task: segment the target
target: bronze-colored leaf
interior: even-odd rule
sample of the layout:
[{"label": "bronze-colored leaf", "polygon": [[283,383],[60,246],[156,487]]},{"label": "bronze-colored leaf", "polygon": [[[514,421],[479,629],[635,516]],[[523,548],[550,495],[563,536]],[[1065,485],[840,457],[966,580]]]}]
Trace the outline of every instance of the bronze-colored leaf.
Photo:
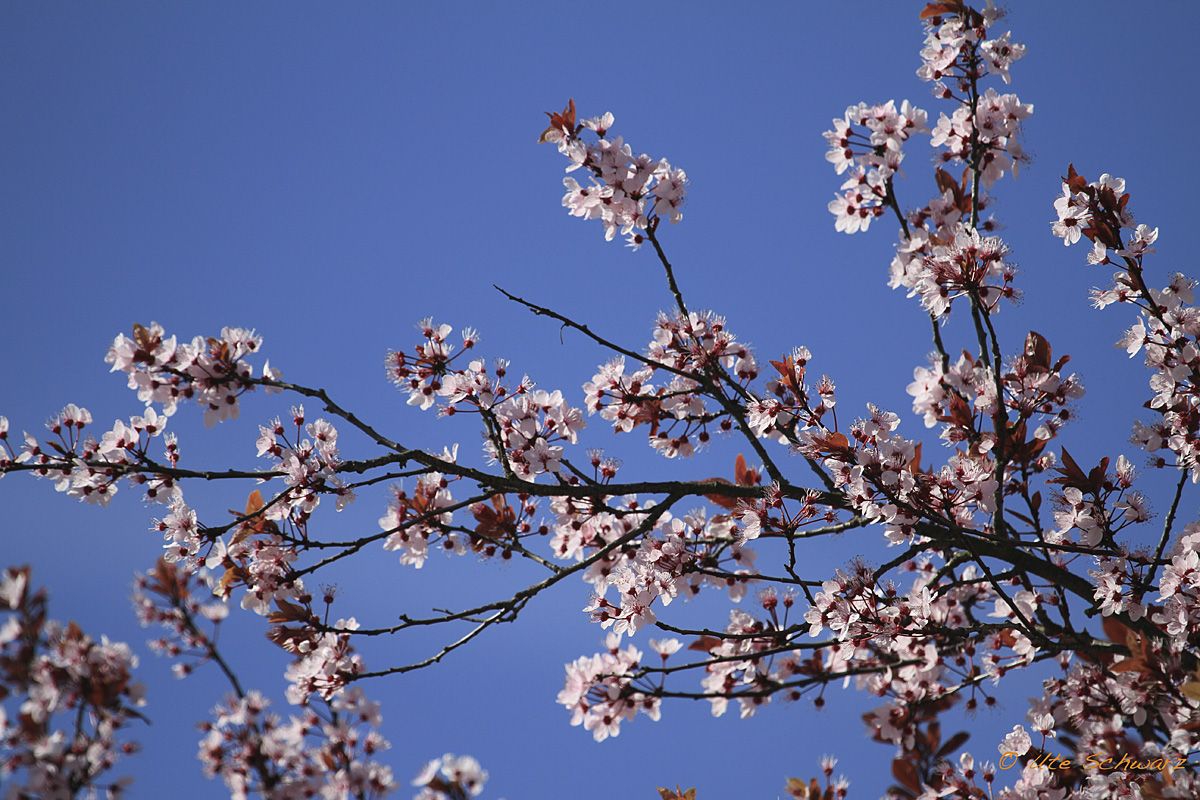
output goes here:
[{"label": "bronze-colored leaf", "polygon": [[849,449],[849,441],[845,435],[839,432],[833,432],[824,436],[819,434],[813,435],[811,441],[818,449],[825,452],[836,453],[843,452]]},{"label": "bronze-colored leaf", "polygon": [[[726,509],[731,510],[736,509],[739,503],[738,498],[714,493],[715,494],[706,494],[705,498],[714,504]],[[704,482],[733,486],[734,484],[727,479],[720,477],[710,477]]]},{"label": "bronze-colored leaf", "polygon": [[789,797],[796,798],[799,800],[820,800],[821,796],[821,791],[818,783],[815,778],[807,782],[802,779],[793,777],[788,779],[785,789]]},{"label": "bronze-colored leaf", "polygon": [[702,652],[709,652],[716,648],[720,645],[722,640],[714,636],[701,636],[689,645],[687,649]]},{"label": "bronze-colored leaf", "polygon": [[1051,366],[1052,350],[1050,344],[1043,336],[1035,331],[1030,331],[1027,336],[1025,344],[1024,355],[1027,370],[1042,372],[1048,372]]},{"label": "bronze-colored leaf", "polygon": [[538,140],[540,144],[549,141],[550,135],[555,132],[561,132],[570,133],[574,132],[576,124],[576,111],[575,104],[572,97],[562,112],[545,112],[549,118],[550,124],[541,134]]},{"label": "bronze-colored leaf", "polygon": [[920,472],[920,465],[922,453],[922,443],[918,442],[914,448],[914,455],[908,466],[910,472],[915,475]]},{"label": "bronze-colored leaf", "polygon": [[920,13],[919,19],[926,19],[943,15],[949,15],[962,13],[963,7],[963,3],[959,0],[947,0],[944,2],[934,2],[927,4]]},{"label": "bronze-colored leaf", "polygon": [[899,758],[892,761],[892,773],[901,786],[912,791],[914,793],[921,793],[921,783],[916,768],[911,762]]},{"label": "bronze-colored leaf", "polygon": [[303,607],[289,602],[280,598],[276,598],[275,603],[279,610],[268,615],[268,621],[273,623],[294,622],[308,622],[312,616],[307,609]]},{"label": "bronze-colored leaf", "polygon": [[1079,175],[1074,168],[1073,164],[1069,164],[1068,169],[1068,173],[1064,180],[1071,192],[1081,192],[1086,190],[1088,186],[1087,179]]},{"label": "bronze-colored leaf", "polygon": [[960,731],[949,738],[941,747],[934,756],[937,758],[946,758],[963,746],[970,736],[968,732],[964,731]]}]

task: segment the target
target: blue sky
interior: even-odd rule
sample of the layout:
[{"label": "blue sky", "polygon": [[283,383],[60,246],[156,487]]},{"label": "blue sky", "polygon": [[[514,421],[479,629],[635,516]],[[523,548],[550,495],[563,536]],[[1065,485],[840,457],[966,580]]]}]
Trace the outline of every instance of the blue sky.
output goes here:
[{"label": "blue sky", "polygon": [[[940,106],[914,74],[921,37],[916,2],[734,5],[708,2],[582,5],[437,3],[272,4],[6,4],[0,7],[0,100],[5,111],[0,226],[4,326],[0,412],[31,431],[68,401],[88,405],[100,425],[136,412],[137,402],[101,360],[109,340],[134,322],[156,320],[185,338],[240,324],[262,332],[271,362],[299,383],[318,384],[401,441],[435,448],[456,440],[473,453],[478,434],[412,410],[382,377],[384,351],[414,342],[413,322],[424,316],[482,330],[481,350],[582,402],[580,386],[607,355],[503,300],[493,283],[572,315],[636,348],[647,342],[654,313],[670,303],[653,256],[604,243],[599,225],[568,218],[560,206],[562,165],[554,149],[534,144],[548,111],[573,96],[585,116],[611,110],[632,147],[686,168],[692,183],[684,221],[663,236],[692,307],[714,307],[765,359],[803,343],[839,385],[840,413],[851,416],[869,401],[906,413],[905,385],[930,348],[927,323],[915,302],[885,287],[894,229],[886,222],[856,238],[836,234],[825,206],[840,182],[824,160],[821,133],[850,102],[910,98],[936,116]],[[1052,201],[1069,160],[1090,177],[1106,170],[1126,178],[1138,216],[1163,232],[1150,267],[1159,282],[1182,269],[1194,203],[1180,188],[1180,159],[1198,107],[1191,53],[1200,5],[1099,2],[1084,4],[1011,2],[1013,38],[1030,46],[1011,87],[1036,108],[1025,138],[1034,163],[998,190],[996,210],[1015,255],[1026,300],[998,318],[1010,353],[1033,328],[1071,355],[1089,390],[1064,441],[1083,461],[1133,450],[1124,440],[1146,394],[1144,369],[1111,346],[1131,320],[1122,310],[1091,311],[1085,290],[1108,279],[1049,235]],[[443,751],[474,753],[492,773],[490,797],[650,798],[656,785],[697,784],[702,799],[776,797],[788,775],[813,773],[823,752],[838,753],[856,796],[876,797],[888,782],[889,749],[866,741],[859,715],[869,704],[851,692],[833,692],[823,713],[801,706],[770,707],[753,720],[711,719],[702,704],[669,704],[660,723],[639,719],[616,739],[597,746],[554,702],[564,662],[600,646],[600,630],[585,621],[586,586],[560,586],[521,618],[431,670],[367,687],[383,704],[392,765],[402,779]],[[157,558],[159,538],[146,530],[151,513],[128,491],[106,511],[70,504],[46,485],[12,477],[0,483],[0,562],[31,563],[52,592],[53,613],[139,645],[147,638],[128,611],[129,578]],[[224,690],[214,671],[175,683],[164,660],[145,654],[140,675],[150,690],[144,755],[129,763],[136,797],[221,797],[223,788],[202,779],[194,756],[198,722]],[[419,574],[374,550],[339,576],[347,612],[368,622],[510,592],[528,572],[436,559]],[[277,398],[255,398],[239,423],[205,431],[190,408],[174,419],[188,465],[252,466],[255,424],[286,408]],[[626,477],[692,477],[727,472],[738,447],[724,442],[697,463],[663,463],[637,437],[613,440],[596,419],[584,438],[623,457]],[[223,638],[245,682],[280,698],[283,658],[263,640],[260,620],[241,616]],[[967,721],[977,756],[992,756],[998,733],[1023,720],[1029,681],[996,709]],[[883,552],[876,531],[859,532],[810,555],[817,565]],[[909,146],[901,202],[921,203],[932,190],[921,137]],[[414,637],[367,650],[371,665],[420,659],[437,643]],[[385,499],[375,494],[328,525],[371,532]],[[214,515],[240,499],[202,487],[196,503]],[[904,431],[925,436],[919,420],[906,414]],[[719,624],[726,603],[702,608]],[[952,322],[950,347],[969,343]],[[1195,517],[1196,495],[1185,499],[1184,519]]]}]

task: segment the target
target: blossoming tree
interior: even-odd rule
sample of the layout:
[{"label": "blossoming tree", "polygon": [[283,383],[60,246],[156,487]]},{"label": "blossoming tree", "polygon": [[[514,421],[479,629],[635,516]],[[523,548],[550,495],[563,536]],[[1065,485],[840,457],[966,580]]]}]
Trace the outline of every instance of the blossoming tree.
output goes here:
[{"label": "blossoming tree", "polygon": [[[826,133],[827,159],[845,180],[830,207],[836,229],[854,235],[892,220],[899,235],[888,281],[919,303],[911,321],[929,326],[933,354],[908,387],[914,415],[942,441],[938,450],[901,431],[901,416],[872,404],[858,421],[838,420],[834,378],[813,371],[820,358],[801,346],[760,360],[718,314],[690,306],[667,250],[665,222],[680,223],[688,179],[683,169],[634,150],[613,132],[613,114],[579,119],[572,100],[539,137],[568,160],[563,206],[661,266],[668,302],[641,348],[505,289],[506,298],[591,340],[610,354],[578,392],[541,388],[505,360],[484,358],[478,332],[424,319],[413,347],[386,353],[386,375],[413,407],[442,416],[470,415],[479,427],[482,455],[413,449],[312,382],[290,380],[260,356],[263,338],[241,327],[184,340],[149,322],[115,338],[106,358],[139,398],[138,414],[98,431],[87,409],[69,404],[38,434],[15,435],[0,417],[0,473],[30,473],[77,500],[104,506],[125,486],[162,509],[151,525],[165,540],[160,561],[136,582],[137,617],[164,632],[152,644],[184,676],[204,666],[222,672],[232,692],[203,727],[201,767],[238,797],[377,797],[396,791],[377,705],[366,696],[372,681],[433,666],[523,610],[563,581],[581,582],[585,617],[607,633],[607,649],[568,663],[558,703],[599,742],[640,716],[658,720],[667,699],[705,700],[717,717],[733,709],[746,718],[773,701],[824,703],[828,687],[849,683],[880,701],[865,717],[867,735],[894,747],[894,798],[1200,797],[1200,775],[1189,759],[1199,745],[1200,523],[1181,514],[1189,485],[1200,480],[1200,321],[1189,278],[1147,272],[1158,229],[1138,223],[1123,179],[1066,169],[1049,234],[1088,247],[1086,261],[1114,272],[1111,285],[1092,294],[1095,306],[1130,305],[1134,321],[1119,343],[1150,368],[1150,397],[1131,439],[1174,484],[1154,516],[1127,455],[1082,464],[1056,442],[1084,388],[1043,332],[1027,332],[1020,352],[1002,348],[1000,309],[1019,295],[1019,281],[991,212],[990,189],[1025,162],[1021,130],[1034,109],[1006,89],[1026,49],[1001,28],[1002,10],[949,0],[926,5],[919,77],[932,84],[938,119],[907,101],[851,105]],[[0,672],[10,713],[0,715],[0,770],[25,798],[121,790],[110,769],[128,752],[142,697],[129,648],[51,621],[26,569],[12,567],[0,585]],[[540,578],[481,605],[360,622],[317,582],[330,566],[390,551],[403,569],[418,569],[431,557],[529,561]],[[169,427],[173,415],[200,412],[209,425],[236,421],[246,393],[278,394],[281,413],[257,426],[258,470],[191,465]],[[272,713],[263,694],[243,685],[215,633],[233,606],[262,617],[270,639],[294,658],[285,675],[290,712]],[[1044,678],[1025,720],[1002,741],[967,744],[965,732],[942,739],[939,717],[952,706],[992,705],[1007,676],[1027,669]],[[445,754],[415,779],[422,800],[479,796],[487,776],[471,757]],[[416,630],[445,630],[444,645],[416,661],[367,664],[360,651],[364,637],[399,637]],[[641,436],[665,461],[654,475],[627,476],[586,422]],[[878,546],[829,576],[808,573],[806,552],[855,528]],[[706,481],[673,478],[671,460],[700,457],[714,435],[738,439],[747,453]],[[671,604],[704,594],[728,595],[729,614],[702,627],[678,622]],[[329,534],[331,517],[354,501],[379,505],[379,528],[350,537]],[[787,781],[792,797],[844,797],[849,783],[826,758],[816,779]],[[225,485],[241,512],[205,520],[189,501],[189,485]],[[934,153],[933,181],[897,180],[904,159],[926,135]],[[965,316],[973,336],[949,342],[944,322]],[[1025,764],[1006,784],[993,763],[1008,757]],[[1050,752],[1075,759],[1048,768]],[[1114,766],[1101,754],[1133,754]],[[696,795],[662,788],[662,798]]]}]

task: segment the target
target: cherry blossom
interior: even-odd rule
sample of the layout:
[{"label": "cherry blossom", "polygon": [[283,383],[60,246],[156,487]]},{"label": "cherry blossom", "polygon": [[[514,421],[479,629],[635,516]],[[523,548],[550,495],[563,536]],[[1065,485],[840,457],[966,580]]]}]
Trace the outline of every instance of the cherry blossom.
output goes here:
[{"label": "cherry blossom", "polygon": [[463,800],[481,795],[488,779],[488,772],[482,769],[478,761],[469,755],[458,756],[448,753],[441,757],[430,761],[412,782],[413,786],[423,787],[421,791],[415,796],[415,800]]}]

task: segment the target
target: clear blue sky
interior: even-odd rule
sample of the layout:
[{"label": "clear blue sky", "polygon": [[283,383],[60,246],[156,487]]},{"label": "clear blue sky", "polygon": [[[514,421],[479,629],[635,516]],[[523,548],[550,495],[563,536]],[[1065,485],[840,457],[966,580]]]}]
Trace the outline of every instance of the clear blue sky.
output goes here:
[{"label": "clear blue sky", "polygon": [[[272,363],[298,382],[320,385],[400,440],[435,447],[457,440],[474,453],[478,434],[415,412],[382,378],[385,349],[410,346],[420,316],[480,327],[485,351],[574,398],[605,354],[508,304],[490,288],[493,282],[567,312],[638,348],[647,340],[654,312],[669,303],[651,252],[631,254],[560,208],[562,164],[552,148],[534,144],[548,111],[575,97],[583,115],[611,110],[634,149],[668,157],[692,179],[684,222],[664,237],[692,306],[716,308],[765,359],[804,343],[839,384],[840,413],[851,416],[869,400],[905,413],[905,431],[924,436],[903,389],[931,346],[920,308],[884,285],[894,227],[886,221],[864,237],[837,235],[825,206],[840,181],[824,161],[821,133],[850,102],[910,98],[936,115],[939,108],[917,77],[920,3],[542,3],[254,3],[8,3],[0,7],[0,100],[4,113],[0,200],[1,414],[31,430],[68,401],[88,405],[100,425],[136,412],[137,402],[101,360],[110,339],[136,321],[156,320],[185,338],[235,324],[259,329]],[[1198,118],[1193,49],[1200,4],[1016,1],[1008,23],[1030,52],[1014,69],[1014,90],[1037,107],[1025,139],[1035,163],[997,193],[1027,300],[999,317],[1010,353],[1032,327],[1073,358],[1089,390],[1067,443],[1083,460],[1126,451],[1129,421],[1146,395],[1144,370],[1110,345],[1130,322],[1122,310],[1090,311],[1085,290],[1108,279],[1050,236],[1051,203],[1068,160],[1092,177],[1104,170],[1126,177],[1139,218],[1162,228],[1153,273],[1182,270],[1195,202],[1179,185],[1191,175],[1179,156]],[[554,703],[564,662],[600,646],[600,630],[583,619],[587,588],[577,583],[557,589],[522,617],[432,670],[366,687],[382,702],[396,776],[408,780],[427,759],[446,751],[474,753],[492,773],[491,798],[650,798],[656,784],[698,784],[702,800],[776,797],[788,775],[815,773],[822,752],[840,754],[856,797],[876,797],[887,784],[890,748],[866,742],[859,714],[869,705],[852,692],[833,692],[826,710],[777,705],[752,720],[710,719],[706,705],[668,705],[659,724],[640,719],[600,746]],[[52,613],[140,646],[150,634],[137,628],[127,602],[132,571],[150,566],[160,550],[145,507],[128,490],[106,512],[65,501],[48,485],[12,477],[0,483],[0,562],[31,563],[52,592]],[[223,789],[199,776],[194,727],[224,690],[214,671],[175,683],[165,661],[145,653],[141,673],[151,699],[132,797],[221,797]],[[419,574],[374,550],[339,577],[347,612],[370,624],[435,605],[491,598],[518,585],[528,572],[436,558]],[[286,407],[273,397],[247,402],[242,423],[205,431],[190,408],[175,419],[187,465],[253,465],[255,425]],[[725,473],[737,448],[724,444],[704,463],[662,463],[636,438],[613,441],[596,419],[584,438],[624,456],[628,478]],[[224,641],[246,682],[280,698],[283,657],[263,640],[260,620],[239,615]],[[995,710],[968,721],[977,757],[994,757],[997,734],[1024,720],[1028,681]],[[926,140],[912,143],[900,197],[908,205],[929,196]],[[881,536],[861,531],[811,558],[834,566],[857,552],[879,559]],[[329,533],[371,532],[385,502],[376,494],[330,523]],[[411,638],[366,651],[372,666],[421,658],[436,643]],[[237,497],[199,490],[196,502],[211,515],[237,504]],[[720,623],[726,603],[711,603],[708,620]],[[1195,494],[1184,502],[1185,519],[1196,516]]]}]

